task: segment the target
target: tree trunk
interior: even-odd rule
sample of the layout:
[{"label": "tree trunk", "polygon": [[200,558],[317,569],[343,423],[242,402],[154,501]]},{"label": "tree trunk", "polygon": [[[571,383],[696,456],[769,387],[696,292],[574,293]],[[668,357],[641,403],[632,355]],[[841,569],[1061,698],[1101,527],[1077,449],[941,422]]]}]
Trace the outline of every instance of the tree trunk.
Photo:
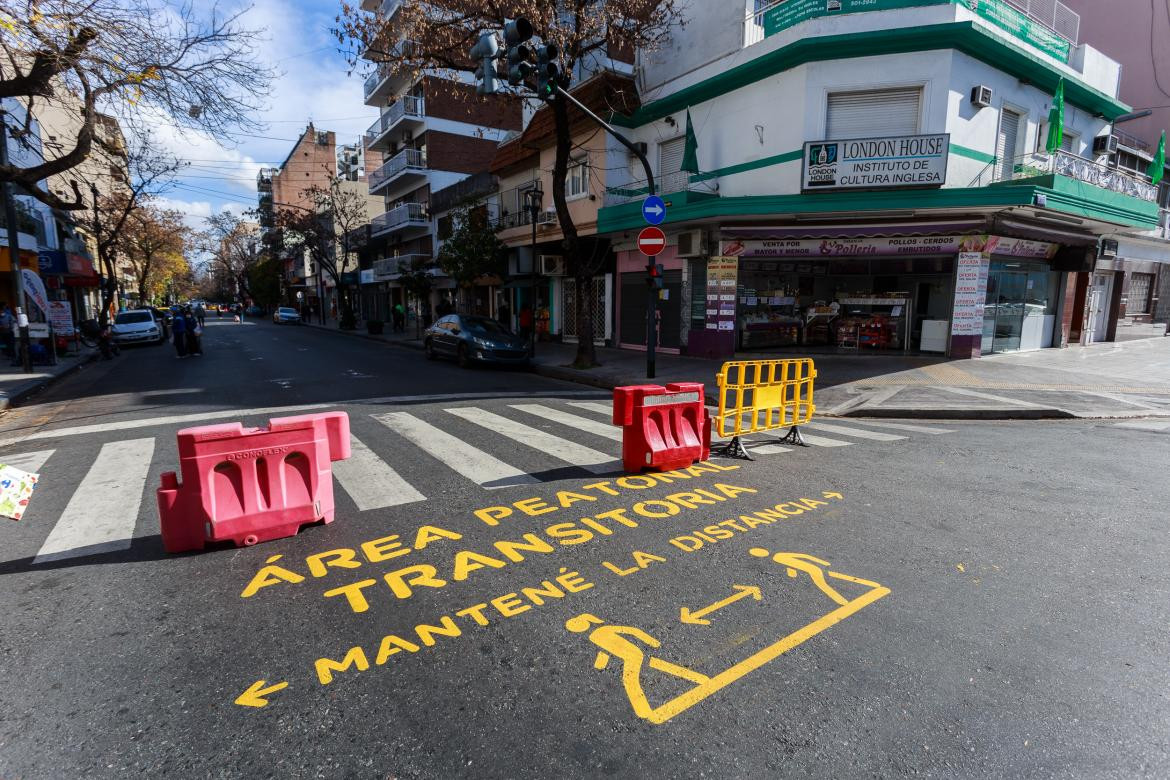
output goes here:
[{"label": "tree trunk", "polygon": [[[553,99],[552,106],[555,124],[556,150],[552,179],[553,200],[562,234],[562,251],[566,265],[574,279],[577,304],[577,327],[578,343],[576,356],[573,365],[578,368],[589,368],[597,365],[593,337],[592,319],[586,306],[582,306],[582,293],[588,286],[591,275],[581,251],[581,246],[576,227],[572,221],[566,202],[565,181],[572,147],[567,104],[564,99]],[[536,324],[536,302],[532,300],[533,312],[533,328]]]}]

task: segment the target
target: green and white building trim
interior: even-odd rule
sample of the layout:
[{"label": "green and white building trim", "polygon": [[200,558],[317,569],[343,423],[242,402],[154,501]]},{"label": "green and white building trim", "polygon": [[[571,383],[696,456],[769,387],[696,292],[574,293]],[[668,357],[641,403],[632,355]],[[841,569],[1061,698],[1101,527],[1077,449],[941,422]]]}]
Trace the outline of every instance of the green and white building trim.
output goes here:
[{"label": "green and white building trim", "polygon": [[[1113,120],[1131,110],[1117,98],[1121,72],[1119,64],[1078,41],[1075,13],[1034,20],[1004,0],[787,0],[729,11],[725,3],[691,3],[686,24],[661,51],[640,54],[637,72],[643,105],[632,115],[613,119],[645,147],[667,208],[667,297],[662,303],[660,342],[668,349],[719,357],[743,349],[820,346],[939,351],[957,356],[1064,345],[1079,332],[1087,303],[1084,289],[1103,235],[1146,233],[1159,227],[1157,187],[1110,165],[1108,140]],[[597,233],[610,236],[617,258],[617,342],[637,349],[644,341],[635,310],[645,304],[635,285],[644,261],[633,248],[647,182],[632,155],[626,167],[610,168]],[[734,326],[727,301],[708,300],[708,261],[726,255],[738,257]],[[841,164],[814,184],[805,171],[831,162],[818,144],[848,139],[893,139],[889,144],[853,145],[855,164],[843,143],[829,144]],[[1064,80],[1064,135],[1061,150],[1046,152],[1047,123],[1060,80]],[[678,170],[688,110],[698,140],[698,172]],[[918,136],[944,137],[945,154],[912,154]],[[977,272],[985,297],[975,306],[965,275]]]}]

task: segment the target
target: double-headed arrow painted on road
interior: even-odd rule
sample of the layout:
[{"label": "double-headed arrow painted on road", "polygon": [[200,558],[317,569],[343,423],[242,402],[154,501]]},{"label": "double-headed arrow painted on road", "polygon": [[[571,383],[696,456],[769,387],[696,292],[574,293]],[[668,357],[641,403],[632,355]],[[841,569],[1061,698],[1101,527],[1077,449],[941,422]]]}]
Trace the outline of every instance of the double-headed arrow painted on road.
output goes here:
[{"label": "double-headed arrow painted on road", "polygon": [[756,586],[747,586],[737,585],[733,587],[737,592],[728,597],[701,609],[693,611],[683,606],[680,611],[680,622],[692,625],[710,625],[711,621],[703,618],[708,615],[724,607],[749,596],[758,601],[762,600],[762,594],[760,588]]}]

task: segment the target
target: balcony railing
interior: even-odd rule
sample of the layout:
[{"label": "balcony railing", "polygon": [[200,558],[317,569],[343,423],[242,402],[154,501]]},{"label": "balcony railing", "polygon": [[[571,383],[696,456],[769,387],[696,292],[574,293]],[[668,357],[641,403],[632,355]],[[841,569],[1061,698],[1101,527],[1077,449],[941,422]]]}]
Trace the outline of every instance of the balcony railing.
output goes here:
[{"label": "balcony railing", "polygon": [[372,235],[379,235],[406,226],[413,224],[417,226],[425,226],[429,223],[424,203],[404,203],[382,214],[378,215],[371,220],[371,231]]},{"label": "balcony railing", "polygon": [[364,98],[368,99],[382,81],[389,76],[390,70],[385,64],[381,64],[376,67],[375,71],[366,78],[363,86]]},{"label": "balcony railing", "polygon": [[1157,201],[1157,188],[1143,177],[1062,151],[1054,153],[1036,152],[1011,159],[993,162],[978,176],[971,186],[983,186],[993,183],[1026,179],[1055,174],[1087,183],[1114,192],[1153,202]]},{"label": "balcony railing", "polygon": [[532,224],[532,215],[527,202],[525,193],[529,192],[536,186],[537,182],[533,181],[499,193],[499,215],[496,225],[500,230]]},{"label": "balcony railing", "polygon": [[365,141],[367,146],[371,145],[382,135],[391,129],[404,118],[422,118],[425,114],[424,98],[412,96],[404,96],[386,109],[365,133]]},{"label": "balcony railing", "polygon": [[[1022,12],[1030,19],[1045,27],[1074,45],[1079,37],[1080,16],[1062,3],[1052,0],[996,0],[1004,5],[1010,6]],[[744,24],[744,48],[765,40],[765,15],[790,2],[806,2],[806,0],[755,0],[754,10],[747,12]],[[813,17],[828,14],[828,7],[832,4],[831,0],[826,0],[818,4],[819,8],[827,10],[813,14]]]},{"label": "balcony railing", "polygon": [[430,254],[415,253],[395,256],[381,259],[374,261],[373,266],[374,276],[376,280],[382,281],[394,279],[404,272],[409,272],[416,268],[421,268],[432,259]]},{"label": "balcony railing", "polygon": [[[684,171],[680,171],[660,176],[655,178],[655,189],[658,194],[692,191],[708,192],[712,189],[708,185],[690,182],[691,173]],[[603,206],[614,206],[644,199],[649,193],[647,180],[638,180],[625,185],[606,188]]]},{"label": "balcony railing", "polygon": [[383,82],[396,75],[405,76],[411,72],[411,67],[406,61],[415,56],[418,50],[416,43],[410,40],[400,40],[387,52],[389,56],[388,61],[381,62],[372,74],[366,78],[363,86],[364,94],[364,100],[369,100]]},{"label": "balcony railing", "polygon": [[381,5],[378,11],[379,16],[384,20],[389,20],[397,11],[401,7],[403,0],[384,0]]},{"label": "balcony railing", "polygon": [[368,179],[370,192],[373,193],[385,184],[404,173],[412,170],[423,173],[426,169],[426,156],[421,150],[413,149],[405,149],[386,162],[378,169],[370,174]]}]

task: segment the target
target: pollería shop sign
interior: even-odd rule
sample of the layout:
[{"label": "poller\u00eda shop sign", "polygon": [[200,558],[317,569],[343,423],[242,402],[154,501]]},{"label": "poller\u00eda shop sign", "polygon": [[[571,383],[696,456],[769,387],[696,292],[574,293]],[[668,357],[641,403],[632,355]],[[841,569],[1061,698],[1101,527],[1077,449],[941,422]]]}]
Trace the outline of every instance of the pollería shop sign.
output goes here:
[{"label": "poller\u00eda shop sign", "polygon": [[805,142],[802,167],[802,190],[877,189],[913,187],[941,187],[945,181],[949,149],[949,134],[902,136],[809,142]]}]

